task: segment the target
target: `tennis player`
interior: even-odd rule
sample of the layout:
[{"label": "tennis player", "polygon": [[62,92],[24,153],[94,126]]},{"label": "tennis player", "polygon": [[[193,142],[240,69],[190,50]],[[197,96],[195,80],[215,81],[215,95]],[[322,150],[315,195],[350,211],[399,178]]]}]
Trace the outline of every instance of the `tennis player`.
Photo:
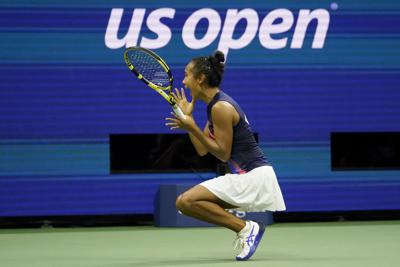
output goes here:
[{"label": "tennis player", "polygon": [[[265,226],[262,222],[244,221],[226,210],[235,209],[247,212],[264,211],[280,211],[285,210],[285,205],[279,185],[272,166],[267,160],[257,143],[244,113],[238,104],[228,95],[219,88],[223,76],[225,58],[223,52],[217,51],[214,55],[192,59],[185,68],[184,86],[190,90],[192,101],[188,100],[183,89],[175,89],[174,98],[186,116],[180,118],[176,116],[168,118],[166,124],[171,130],[178,129],[183,129],[187,131],[196,150],[200,156],[210,153],[224,162],[228,162],[233,172],[231,173],[208,180],[197,185],[185,192],[177,198],[176,203],[177,209],[185,215],[230,229],[237,233],[235,242],[236,260],[247,260],[253,255],[264,233]],[[198,126],[192,116],[195,104],[199,99],[207,104],[207,111],[208,121],[203,131]]]}]

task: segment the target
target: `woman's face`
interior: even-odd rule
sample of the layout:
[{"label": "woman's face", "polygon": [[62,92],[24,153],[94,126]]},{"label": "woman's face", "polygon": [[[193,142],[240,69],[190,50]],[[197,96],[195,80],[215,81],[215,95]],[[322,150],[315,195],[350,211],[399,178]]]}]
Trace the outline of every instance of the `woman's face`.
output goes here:
[{"label": "woman's face", "polygon": [[191,95],[193,98],[197,98],[198,95],[201,90],[199,79],[197,79],[194,75],[193,70],[192,72],[193,67],[193,63],[191,62],[186,66],[185,71],[185,73],[183,83],[185,87],[190,89]]}]

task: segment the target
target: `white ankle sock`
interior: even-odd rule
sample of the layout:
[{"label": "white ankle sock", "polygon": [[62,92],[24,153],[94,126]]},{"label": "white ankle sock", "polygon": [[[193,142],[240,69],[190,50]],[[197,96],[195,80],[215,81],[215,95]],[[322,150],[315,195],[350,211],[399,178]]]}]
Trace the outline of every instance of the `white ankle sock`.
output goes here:
[{"label": "white ankle sock", "polygon": [[247,232],[250,228],[250,226],[251,226],[249,221],[244,222],[246,223],[245,227],[243,227],[243,229],[237,234],[241,235]]}]

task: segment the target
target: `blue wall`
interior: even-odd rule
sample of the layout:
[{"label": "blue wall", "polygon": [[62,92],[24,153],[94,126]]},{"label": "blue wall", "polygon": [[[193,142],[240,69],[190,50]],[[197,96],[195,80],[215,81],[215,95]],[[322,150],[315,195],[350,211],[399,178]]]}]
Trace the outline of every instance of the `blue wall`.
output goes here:
[{"label": "blue wall", "polygon": [[[167,5],[160,1],[39,1],[35,3],[17,0],[0,2],[0,216],[98,214],[153,213],[153,197],[159,183],[198,182],[214,174],[163,174],[109,175],[108,135],[112,133],[168,133],[163,120],[170,111],[164,100],[135,79],[124,64],[122,57],[126,41],[117,45],[116,39],[123,39],[129,30],[128,42],[134,42],[136,29],[138,44],[145,38],[155,39],[172,33],[168,42],[156,41],[161,47],[154,50],[166,59],[173,71],[176,86],[180,87],[185,65],[192,57],[210,54],[218,48],[225,48],[229,43],[220,41],[228,29],[227,14],[247,8],[253,21],[259,19],[254,28],[248,28],[245,19],[238,20],[232,39],[238,39],[249,31],[254,31],[254,38],[241,49],[228,49],[226,73],[222,88],[239,102],[259,137],[262,147],[277,171],[289,211],[303,211],[400,209],[400,171],[332,172],[330,168],[330,132],[335,131],[400,131],[400,50],[400,4],[396,1],[311,1],[233,1],[221,3],[210,1],[174,1]],[[286,40],[286,45],[278,49],[263,46],[262,41],[270,28],[261,27],[267,18],[277,13],[293,18],[293,25],[270,36],[275,40]],[[202,39],[208,31],[215,32],[215,39],[203,48],[196,49],[185,41],[188,37],[186,24],[201,8],[210,8],[207,12],[216,18],[210,23],[204,18],[196,25],[195,38]],[[313,19],[308,26],[301,48],[291,48],[301,12],[307,9],[322,11],[321,20]],[[174,16],[161,18],[168,34],[157,34],[163,27],[152,28],[150,21],[166,7]],[[321,47],[313,47],[314,34],[324,24],[328,28]],[[129,27],[134,10],[136,23],[140,12],[144,12],[142,28]],[[120,24],[109,23],[112,11],[124,9]],[[195,116],[201,125],[205,122],[204,105],[198,105]],[[115,39],[106,37],[107,28],[119,31]],[[281,25],[282,19],[277,19],[274,26]]]}]

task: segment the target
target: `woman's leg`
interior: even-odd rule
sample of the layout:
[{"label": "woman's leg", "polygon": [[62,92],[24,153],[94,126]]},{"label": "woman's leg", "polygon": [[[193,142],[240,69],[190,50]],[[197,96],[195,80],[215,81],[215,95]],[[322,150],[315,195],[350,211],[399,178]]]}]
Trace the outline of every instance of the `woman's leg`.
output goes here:
[{"label": "woman's leg", "polygon": [[206,188],[200,185],[197,185],[185,192],[176,199],[176,206],[183,214],[214,224],[225,227],[237,233],[241,231],[246,225],[245,221],[226,211],[225,209],[238,208],[225,202],[218,198]]}]

